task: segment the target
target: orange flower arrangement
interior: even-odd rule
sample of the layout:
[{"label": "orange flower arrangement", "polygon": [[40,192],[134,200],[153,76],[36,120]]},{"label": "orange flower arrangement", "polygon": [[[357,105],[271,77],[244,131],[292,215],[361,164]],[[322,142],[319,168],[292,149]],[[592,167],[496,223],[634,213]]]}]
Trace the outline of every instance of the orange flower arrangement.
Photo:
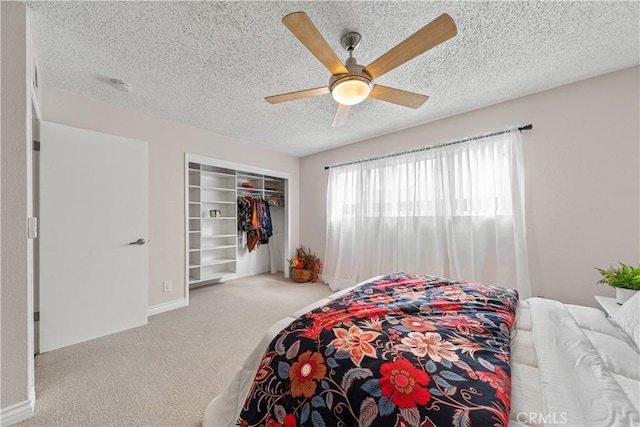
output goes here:
[{"label": "orange flower arrangement", "polygon": [[[317,282],[320,271],[321,271],[322,265],[318,257],[310,252],[310,249],[304,250],[306,249],[302,246],[297,249],[297,254],[293,259],[287,260],[292,270],[303,270],[310,271],[310,282]],[[309,281],[309,277],[305,280],[300,281]],[[294,275],[292,271],[292,276]]]}]

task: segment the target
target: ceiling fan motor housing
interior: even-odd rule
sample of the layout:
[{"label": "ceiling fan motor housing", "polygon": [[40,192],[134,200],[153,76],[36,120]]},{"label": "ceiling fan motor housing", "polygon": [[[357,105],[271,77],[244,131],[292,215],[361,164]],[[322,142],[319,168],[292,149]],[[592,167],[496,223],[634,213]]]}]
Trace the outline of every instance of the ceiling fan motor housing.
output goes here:
[{"label": "ceiling fan motor housing", "polygon": [[346,60],[345,66],[350,73],[346,74],[332,75],[329,82],[329,87],[330,91],[333,91],[333,88],[338,84],[343,81],[350,80],[357,80],[361,81],[365,83],[369,86],[369,90],[372,90],[374,85],[372,77],[364,71],[364,66],[357,64],[355,58],[351,57]]}]

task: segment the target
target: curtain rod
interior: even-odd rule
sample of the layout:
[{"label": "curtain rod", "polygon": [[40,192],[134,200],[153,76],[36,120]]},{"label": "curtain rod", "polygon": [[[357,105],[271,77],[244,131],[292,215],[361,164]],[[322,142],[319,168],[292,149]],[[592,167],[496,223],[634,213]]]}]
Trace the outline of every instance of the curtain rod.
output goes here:
[{"label": "curtain rod", "polygon": [[[504,134],[509,132],[512,130],[510,129],[477,136],[465,138],[460,140],[444,143],[426,147],[419,148],[377,157],[369,158],[353,161],[333,165],[325,166],[325,170],[332,168],[376,160],[407,154],[443,147],[458,144],[465,142],[481,139]],[[520,132],[533,129],[533,124],[528,125],[517,128]]]}]

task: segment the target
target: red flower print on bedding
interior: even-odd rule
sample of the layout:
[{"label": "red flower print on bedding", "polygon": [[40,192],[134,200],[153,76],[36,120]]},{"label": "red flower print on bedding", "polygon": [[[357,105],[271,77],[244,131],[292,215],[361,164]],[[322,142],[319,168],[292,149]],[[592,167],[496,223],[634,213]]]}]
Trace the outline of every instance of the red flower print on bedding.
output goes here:
[{"label": "red flower print on bedding", "polygon": [[387,311],[385,308],[377,307],[372,304],[366,303],[357,303],[348,308],[348,312],[358,318],[367,318],[372,319],[377,318],[387,313]]},{"label": "red flower print on bedding", "polygon": [[432,300],[431,303],[432,307],[443,312],[456,312],[460,311],[461,307],[460,303],[455,303],[450,301],[444,300]]},{"label": "red flower print on bedding", "polygon": [[431,399],[431,394],[425,387],[429,382],[429,376],[423,371],[415,367],[408,361],[400,358],[399,360],[381,365],[380,370],[381,377],[380,384],[382,395],[388,398],[396,405],[400,408],[410,408],[419,405],[424,405]]},{"label": "red flower print on bedding", "polygon": [[495,367],[495,373],[491,372],[477,372],[479,379],[484,382],[488,382],[496,391],[496,395],[505,405],[505,407],[509,407],[510,403],[510,397],[511,391],[509,375],[504,370],[499,367]]},{"label": "red flower print on bedding", "polygon": [[242,427],[353,426],[432,427],[450,425],[486,425],[506,427],[509,421],[510,403],[510,354],[511,330],[517,305],[517,295],[514,291],[485,284],[467,283],[430,276],[399,273],[371,281],[294,320],[273,339],[266,351],[237,422]]},{"label": "red flower print on bedding", "polygon": [[322,311],[313,314],[312,316],[314,319],[314,324],[318,324],[322,326],[325,330],[331,330],[335,326],[351,318],[352,316],[344,310],[338,310],[331,308],[323,308]]},{"label": "red flower print on bedding", "polygon": [[452,328],[461,333],[467,335],[478,334],[482,334],[487,333],[486,329],[482,326],[483,324],[481,320],[477,319],[470,319],[464,316],[456,316],[454,317],[446,318],[441,321],[440,325]]},{"label": "red flower print on bedding", "polygon": [[282,424],[273,420],[269,420],[268,424],[267,422],[267,427],[296,427],[297,425],[297,421],[294,415],[290,414],[287,414],[284,419]]},{"label": "red flower print on bedding", "polygon": [[410,316],[412,317],[407,317],[400,320],[400,323],[407,328],[417,332],[422,332],[433,331],[437,330],[436,326],[431,322],[420,317]]}]

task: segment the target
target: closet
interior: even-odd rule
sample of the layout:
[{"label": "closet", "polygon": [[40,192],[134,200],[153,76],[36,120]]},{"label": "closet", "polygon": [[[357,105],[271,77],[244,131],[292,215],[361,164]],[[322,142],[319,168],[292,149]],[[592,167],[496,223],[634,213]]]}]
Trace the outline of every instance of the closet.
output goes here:
[{"label": "closet", "polygon": [[[190,154],[185,155],[186,209],[186,258],[188,287],[193,287],[267,272],[286,271],[285,256],[288,251],[288,207],[287,198],[289,174]],[[268,220],[270,236],[265,232],[260,234],[259,241],[254,240],[248,245],[247,236],[253,237],[252,231],[243,233],[239,230],[238,204],[261,207]]]}]

